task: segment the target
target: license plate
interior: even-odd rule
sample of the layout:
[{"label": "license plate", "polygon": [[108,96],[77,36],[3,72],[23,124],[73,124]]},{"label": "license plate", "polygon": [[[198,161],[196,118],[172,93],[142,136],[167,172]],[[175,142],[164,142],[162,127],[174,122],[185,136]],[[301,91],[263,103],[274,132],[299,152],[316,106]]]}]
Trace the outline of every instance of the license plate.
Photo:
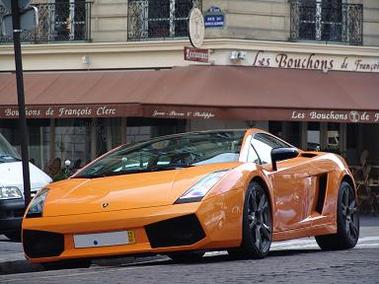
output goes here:
[{"label": "license plate", "polygon": [[135,243],[135,235],[133,231],[117,231],[115,232],[102,233],[88,234],[78,234],[74,235],[74,242],[75,248],[86,248],[95,247],[114,246]]}]

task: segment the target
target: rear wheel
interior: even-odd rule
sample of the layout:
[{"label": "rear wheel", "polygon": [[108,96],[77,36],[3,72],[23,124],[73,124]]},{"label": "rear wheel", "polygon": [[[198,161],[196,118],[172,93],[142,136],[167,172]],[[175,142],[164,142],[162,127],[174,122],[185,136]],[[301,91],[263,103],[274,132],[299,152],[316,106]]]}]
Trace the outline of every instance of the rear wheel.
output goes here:
[{"label": "rear wheel", "polygon": [[229,254],[234,257],[245,258],[263,258],[268,254],[272,240],[272,223],[271,208],[267,192],[259,183],[253,181],[250,185],[246,193],[244,206],[243,221],[243,240],[240,248],[227,250]]},{"label": "rear wheel", "polygon": [[356,200],[356,196],[352,187],[346,182],[342,182],[339,190],[337,208],[337,233],[331,235],[315,236],[316,240],[321,249],[326,250],[336,250],[349,249],[355,247],[359,237],[359,217],[357,204]]},{"label": "rear wheel", "polygon": [[168,258],[169,256],[174,262],[181,263],[186,263],[197,262],[201,261],[204,255],[204,252],[179,252],[181,253],[176,253],[168,254]]},{"label": "rear wheel", "polygon": [[86,259],[80,260],[82,259],[79,259],[75,260],[70,260],[54,262],[46,263],[42,263],[42,266],[47,270],[54,270],[65,269],[84,268],[89,268],[91,265],[91,261]]}]

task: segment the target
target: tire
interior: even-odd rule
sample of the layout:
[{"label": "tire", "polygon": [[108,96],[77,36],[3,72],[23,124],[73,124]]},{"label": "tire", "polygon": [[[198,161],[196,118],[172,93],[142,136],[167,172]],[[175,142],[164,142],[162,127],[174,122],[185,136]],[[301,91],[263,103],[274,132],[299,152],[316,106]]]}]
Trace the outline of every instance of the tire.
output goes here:
[{"label": "tire", "polygon": [[60,261],[56,262],[42,263],[42,267],[43,266],[45,270],[55,270],[66,269],[85,268],[89,268],[91,265],[91,260],[84,259],[82,260],[78,259],[76,260],[72,260]]},{"label": "tire", "polygon": [[272,240],[272,220],[271,207],[267,192],[258,182],[252,182],[249,187],[246,193],[244,205],[243,220],[242,243],[240,248],[234,249],[229,249],[228,252],[231,257],[260,259],[265,257],[269,252]]},{"label": "tire", "polygon": [[318,244],[322,250],[339,250],[350,249],[356,246],[359,236],[359,215],[355,193],[352,187],[346,182],[342,182],[339,190],[337,208],[337,234],[317,236],[315,238]]},{"label": "tire", "polygon": [[177,263],[190,263],[199,262],[203,259],[204,253],[205,252],[179,252],[181,253],[176,253],[168,254],[167,256]]},{"label": "tire", "polygon": [[19,231],[15,231],[11,232],[8,232],[4,234],[9,240],[16,242],[21,242],[21,232]]}]

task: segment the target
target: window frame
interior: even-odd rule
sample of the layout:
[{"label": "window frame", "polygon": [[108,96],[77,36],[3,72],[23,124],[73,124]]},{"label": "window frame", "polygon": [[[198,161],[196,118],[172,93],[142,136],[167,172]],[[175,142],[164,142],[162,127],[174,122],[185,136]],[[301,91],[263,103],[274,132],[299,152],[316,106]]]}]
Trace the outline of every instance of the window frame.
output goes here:
[{"label": "window frame", "polygon": [[[293,148],[297,149],[297,148],[285,141],[275,136],[265,132],[257,132],[253,134],[250,140],[249,146],[251,146],[252,150],[253,148],[255,152],[258,157],[259,165],[270,164],[272,164],[271,155],[271,150],[275,148]],[[253,142],[254,139],[271,147],[271,146],[262,141],[256,139],[257,134],[258,135],[265,135],[271,138],[272,139],[276,140],[283,144],[287,147],[277,147],[271,148],[270,153],[270,163],[267,163],[263,161],[261,156],[259,152],[254,145]],[[249,148],[248,156],[247,158],[248,162],[250,162],[249,159],[250,147]]]},{"label": "window frame", "polygon": [[[154,40],[171,39],[178,39],[186,37],[188,34],[188,26],[187,29],[187,34],[182,34],[180,29],[176,28],[178,23],[183,22],[187,23],[188,16],[182,17],[179,12],[182,5],[178,5],[185,0],[164,0],[168,2],[168,5],[151,5],[151,3],[158,4],[153,0],[135,0],[133,1],[128,1],[128,28],[127,26],[128,41]],[[168,7],[168,13],[167,17],[158,17],[163,15],[161,10],[157,11],[150,16],[151,9],[156,7]],[[192,8],[190,8],[188,12],[194,7],[202,8],[202,0],[188,0],[188,2],[192,2]],[[162,29],[156,33],[151,33],[158,28]],[[150,26],[150,24],[154,25],[155,22],[157,27]]]}]

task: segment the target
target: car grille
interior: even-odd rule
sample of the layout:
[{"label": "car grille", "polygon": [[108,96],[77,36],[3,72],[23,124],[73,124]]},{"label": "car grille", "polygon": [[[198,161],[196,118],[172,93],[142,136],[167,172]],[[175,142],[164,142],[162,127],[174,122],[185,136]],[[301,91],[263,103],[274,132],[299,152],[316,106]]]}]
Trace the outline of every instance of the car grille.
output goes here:
[{"label": "car grille", "polygon": [[205,234],[202,228],[200,223],[195,214],[183,216],[147,225],[145,229],[152,248],[173,246],[190,245],[195,243],[199,241],[205,237]]},{"label": "car grille", "polygon": [[29,230],[23,230],[23,244],[26,255],[32,258],[58,256],[63,252],[64,248],[64,236],[61,234],[49,232]]}]

